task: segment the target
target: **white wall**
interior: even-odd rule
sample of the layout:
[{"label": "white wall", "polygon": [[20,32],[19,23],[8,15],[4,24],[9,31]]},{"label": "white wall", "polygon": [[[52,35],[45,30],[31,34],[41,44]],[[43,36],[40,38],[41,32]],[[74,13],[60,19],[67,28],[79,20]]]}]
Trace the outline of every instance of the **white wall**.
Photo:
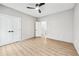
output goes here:
[{"label": "white wall", "polygon": [[2,5],[0,5],[0,13],[6,14],[9,15],[21,17],[22,21],[22,39],[27,39],[34,36],[34,20],[37,19],[33,17],[20,12],[10,8],[8,8]]},{"label": "white wall", "polygon": [[54,14],[40,18],[38,19],[41,20],[46,20],[47,22],[47,37],[50,38],[62,41],[70,42],[74,41],[72,39],[72,24],[73,14],[73,10],[70,10],[62,12],[55,14]]},{"label": "white wall", "polygon": [[74,41],[73,42],[75,46],[75,49],[76,47],[78,54],[79,52],[79,4],[77,4],[74,11],[74,15],[73,26],[74,26],[73,29],[73,35]]}]

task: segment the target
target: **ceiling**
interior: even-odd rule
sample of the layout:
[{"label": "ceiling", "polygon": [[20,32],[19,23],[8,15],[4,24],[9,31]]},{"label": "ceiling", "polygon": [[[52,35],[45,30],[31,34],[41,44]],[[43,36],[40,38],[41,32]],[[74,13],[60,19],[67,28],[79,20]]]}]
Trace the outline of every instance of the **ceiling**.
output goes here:
[{"label": "ceiling", "polygon": [[28,9],[25,7],[30,6],[34,7],[35,5],[35,3],[3,3],[3,5],[4,5],[11,8],[15,9],[26,14],[36,17],[39,17],[37,18],[41,17],[52,14],[56,13],[70,9],[72,9],[73,8],[75,4],[73,3],[47,3],[44,5],[40,7],[40,8],[42,12],[41,14],[37,12],[39,11],[36,10]]}]

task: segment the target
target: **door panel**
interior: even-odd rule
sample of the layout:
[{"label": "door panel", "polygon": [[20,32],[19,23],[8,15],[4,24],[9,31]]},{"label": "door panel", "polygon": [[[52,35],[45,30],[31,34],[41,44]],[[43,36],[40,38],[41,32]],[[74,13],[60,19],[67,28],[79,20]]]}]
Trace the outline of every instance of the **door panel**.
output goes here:
[{"label": "door panel", "polygon": [[12,29],[10,29],[10,24],[9,26],[10,22],[8,18],[7,17],[9,16],[1,14],[0,16],[1,20],[0,18],[1,22],[1,37],[2,35],[0,42],[1,40],[0,44],[1,43],[0,45],[2,45],[6,44],[10,42],[12,38],[12,33],[8,32]]},{"label": "door panel", "polygon": [[41,21],[41,28],[42,36],[46,36],[47,26],[47,25],[46,21]]},{"label": "door panel", "polygon": [[12,33],[13,37],[12,35],[12,41],[16,42],[14,41],[20,41],[21,39],[21,18],[17,17],[14,18],[13,16],[12,25],[13,35]]},{"label": "door panel", "polygon": [[40,27],[41,23],[40,22],[36,22],[36,36],[41,36],[41,25]]}]

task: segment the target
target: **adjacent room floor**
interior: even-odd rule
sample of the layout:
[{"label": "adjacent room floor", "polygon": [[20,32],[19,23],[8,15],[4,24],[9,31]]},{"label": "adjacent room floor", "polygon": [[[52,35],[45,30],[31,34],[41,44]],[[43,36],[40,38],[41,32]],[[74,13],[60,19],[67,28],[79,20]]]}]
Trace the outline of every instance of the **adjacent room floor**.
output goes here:
[{"label": "adjacent room floor", "polygon": [[33,38],[19,42],[14,43],[0,47],[0,55],[3,56],[1,55],[6,56],[4,55],[13,56],[77,56],[78,55],[73,45],[73,44],[60,41],[48,39],[46,40],[48,41],[44,41],[44,38]]}]

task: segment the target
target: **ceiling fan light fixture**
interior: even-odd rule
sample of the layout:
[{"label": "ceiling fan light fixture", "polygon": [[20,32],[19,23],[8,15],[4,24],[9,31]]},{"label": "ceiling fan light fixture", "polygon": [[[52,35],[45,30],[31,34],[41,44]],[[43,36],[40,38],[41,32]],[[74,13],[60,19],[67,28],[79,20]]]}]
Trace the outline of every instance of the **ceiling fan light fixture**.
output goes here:
[{"label": "ceiling fan light fixture", "polygon": [[39,10],[39,7],[36,7],[35,10]]},{"label": "ceiling fan light fixture", "polygon": [[46,4],[44,3],[37,3],[36,2],[35,7],[26,7],[29,9],[33,9],[37,11],[39,12],[37,13],[41,13],[40,7]]}]

